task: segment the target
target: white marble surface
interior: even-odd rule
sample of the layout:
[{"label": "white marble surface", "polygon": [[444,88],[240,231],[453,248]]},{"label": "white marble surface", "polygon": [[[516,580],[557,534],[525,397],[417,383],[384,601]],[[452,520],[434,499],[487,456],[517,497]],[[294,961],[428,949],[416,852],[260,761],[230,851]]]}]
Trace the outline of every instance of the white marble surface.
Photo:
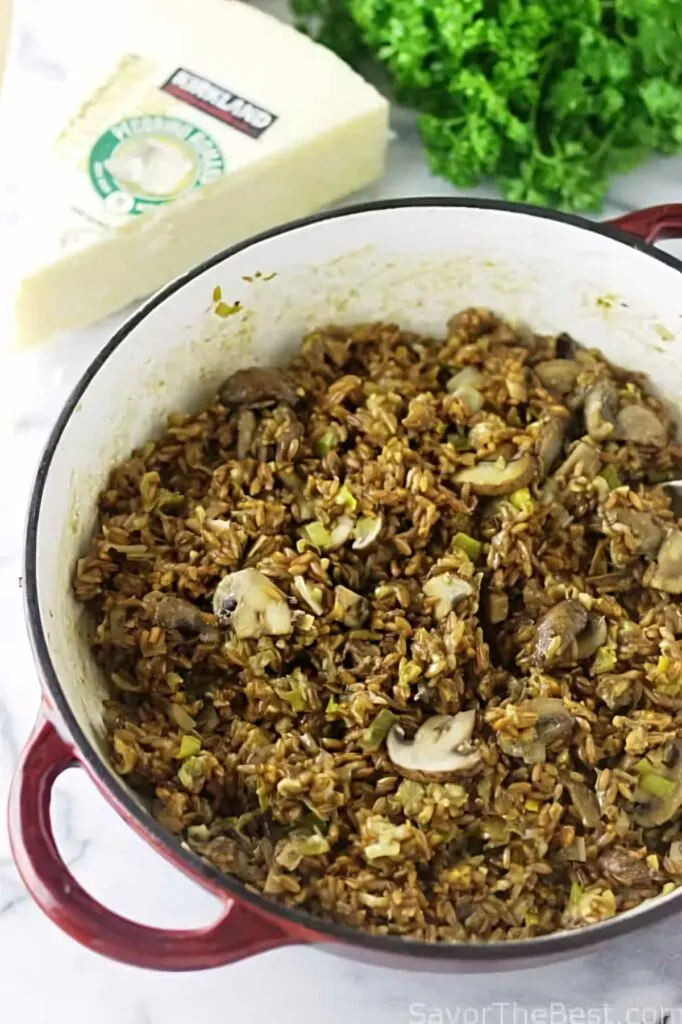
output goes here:
[{"label": "white marble surface", "polygon": [[[71,942],[43,917],[26,895],[12,865],[3,824],[0,828],[0,1006],[3,1019],[39,1024],[185,1024],[189,1021],[324,1024],[437,1024],[460,1021],[464,1024],[600,1024],[653,1024],[666,1015],[682,1019],[682,958],[679,923],[615,943],[600,953],[559,966],[538,968],[509,975],[448,976],[414,975],[353,964],[302,948],[280,951],[224,969],[193,976],[165,976],[108,963]],[[25,354],[4,357],[0,369],[0,447],[8,483],[0,492],[0,799],[4,802],[14,764],[35,715],[40,693],[25,635],[20,590],[22,522],[33,470],[50,426],[63,399],[112,329],[112,322]],[[12,56],[0,105],[0,153],[8,152],[9,133],[21,142],[11,150],[22,159],[0,161],[0,236],[3,254],[11,254],[11,240],[31,215],[18,187],[25,166],[39,160],[66,102],[85,42],[84,22],[94,16],[104,25],[116,7],[101,0],[17,0]],[[56,788],[54,816],[64,854],[80,881],[106,904],[141,921],[167,926],[197,926],[209,921],[216,908],[212,899],[165,864],[127,829],[83,775],[72,771]],[[682,158],[654,160],[635,174],[614,183],[606,215],[665,201],[682,201]],[[427,173],[409,117],[396,116],[388,175],[370,197],[452,191]],[[682,255],[679,242],[670,250]]]}]

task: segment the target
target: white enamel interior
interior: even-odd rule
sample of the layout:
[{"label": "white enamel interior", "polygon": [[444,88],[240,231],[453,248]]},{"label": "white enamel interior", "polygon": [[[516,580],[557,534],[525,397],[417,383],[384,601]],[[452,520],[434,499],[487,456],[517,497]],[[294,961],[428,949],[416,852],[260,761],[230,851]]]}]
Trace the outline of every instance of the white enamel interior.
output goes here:
[{"label": "white enamel interior", "polygon": [[[102,757],[100,709],[103,686],[84,642],[83,609],[71,597],[70,583],[77,557],[83,553],[95,521],[96,497],[112,465],[161,429],[170,411],[198,408],[225,377],[244,365],[284,361],[307,331],[322,324],[385,319],[419,331],[440,334],[450,314],[469,305],[483,305],[544,332],[567,331],[582,343],[603,350],[611,360],[645,372],[676,407],[682,400],[682,292],[679,272],[632,247],[589,230],[524,213],[469,207],[435,205],[361,211],[299,227],[244,248],[181,286],[150,311],[108,357],[85,390],[60,437],[49,468],[39,512],[37,539],[37,583],[40,612],[50,656],[61,686],[81,728]],[[240,302],[243,311],[223,320],[209,313],[214,287],[221,287],[224,302]]]}]

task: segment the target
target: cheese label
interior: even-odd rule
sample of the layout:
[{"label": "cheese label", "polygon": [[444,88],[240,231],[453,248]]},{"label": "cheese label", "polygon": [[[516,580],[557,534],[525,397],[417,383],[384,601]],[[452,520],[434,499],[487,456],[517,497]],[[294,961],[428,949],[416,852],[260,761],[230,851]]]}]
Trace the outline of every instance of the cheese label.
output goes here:
[{"label": "cheese label", "polygon": [[144,115],[125,118],[112,125],[96,140],[89,154],[88,171],[92,185],[103,200],[108,212],[115,215],[138,214],[151,207],[176,200],[192,190],[213,182],[225,172],[225,163],[221,150],[213,138],[204,130],[179,118],[160,115]]},{"label": "cheese label", "polygon": [[239,95],[185,68],[178,68],[170,78],[162,85],[162,89],[176,98],[192,106],[233,127],[254,139],[259,138],[277,119],[276,115]]}]

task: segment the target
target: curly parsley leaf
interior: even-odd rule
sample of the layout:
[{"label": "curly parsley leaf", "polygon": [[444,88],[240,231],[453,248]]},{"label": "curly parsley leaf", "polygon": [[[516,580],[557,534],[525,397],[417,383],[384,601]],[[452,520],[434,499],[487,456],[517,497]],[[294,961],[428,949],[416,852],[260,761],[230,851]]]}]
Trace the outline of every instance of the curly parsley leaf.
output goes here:
[{"label": "curly parsley leaf", "polygon": [[682,148],[682,0],[342,0],[291,0],[299,25],[363,71],[369,56],[388,72],[392,96],[420,112],[419,125],[431,168],[457,186],[470,187],[486,176],[495,178],[509,198],[570,209],[597,209],[603,202],[610,174],[634,168],[652,152],[672,153]]}]

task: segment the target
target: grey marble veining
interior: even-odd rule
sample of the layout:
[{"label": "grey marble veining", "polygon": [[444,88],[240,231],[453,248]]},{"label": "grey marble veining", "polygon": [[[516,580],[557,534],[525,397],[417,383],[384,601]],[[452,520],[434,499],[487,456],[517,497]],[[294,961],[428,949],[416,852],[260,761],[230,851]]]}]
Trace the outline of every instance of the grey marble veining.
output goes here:
[{"label": "grey marble veining", "polygon": [[[4,1019],[40,1024],[185,1024],[189,1022],[315,1024],[604,1024],[654,1024],[667,1014],[671,1024],[682,1024],[682,954],[678,938],[681,921],[618,940],[604,950],[554,967],[540,967],[511,975],[443,976],[405,974],[348,962],[305,949],[288,949],[198,976],[160,976],[105,961],[77,946],[48,922],[27,897],[11,861],[4,827],[0,827],[0,989]],[[0,448],[8,485],[0,491],[0,799],[5,802],[11,773],[35,715],[40,693],[24,630],[20,582],[23,521],[34,468],[48,432],[69,390],[124,314],[90,330],[62,338],[45,348],[4,358],[0,364]],[[217,913],[216,901],[172,869],[124,825],[81,772],[69,772],[56,787],[53,814],[61,850],[76,876],[104,903],[136,919],[168,927],[200,927]],[[80,25],[85,16],[115,17],[115,6],[99,0],[16,0],[13,54],[0,107],[0,141],[8,131],[20,132],[27,159],[39,160],[55,127],[85,39]],[[455,193],[427,171],[410,114],[398,112],[386,179],[365,193],[365,198]],[[682,158],[660,159],[613,183],[605,216],[665,201],[682,201]],[[0,161],[0,234],[5,252],[31,211],[19,204],[21,166]],[[682,255],[682,244],[671,242],[671,250]],[[477,190],[480,195],[496,194],[488,187]]]}]

